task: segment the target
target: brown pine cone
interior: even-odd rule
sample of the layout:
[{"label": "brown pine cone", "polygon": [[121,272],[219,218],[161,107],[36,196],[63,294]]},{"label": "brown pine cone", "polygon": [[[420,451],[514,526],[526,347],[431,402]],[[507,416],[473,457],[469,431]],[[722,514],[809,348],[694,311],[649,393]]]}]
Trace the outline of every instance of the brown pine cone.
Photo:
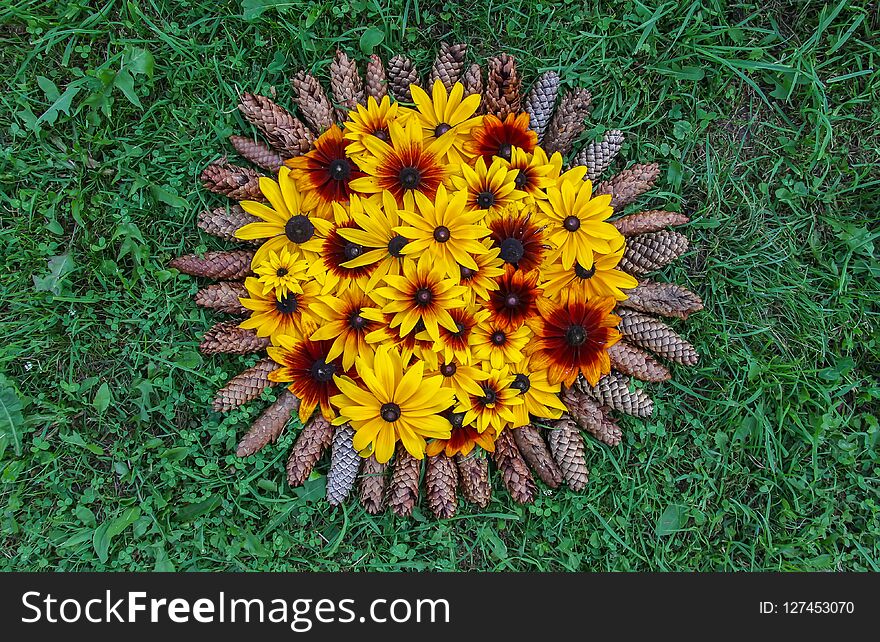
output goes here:
[{"label": "brown pine cone", "polygon": [[269,374],[280,367],[276,362],[269,358],[260,360],[253,366],[240,373],[228,381],[226,385],[217,392],[212,402],[212,409],[216,412],[226,412],[240,406],[249,401],[259,398],[265,389],[273,385],[268,378]]},{"label": "brown pine cone", "polygon": [[612,367],[621,372],[646,382],[660,382],[670,380],[671,372],[647,353],[624,340],[621,340],[607,349]]},{"label": "brown pine cone", "polygon": [[198,216],[197,227],[210,234],[228,240],[242,241],[234,236],[235,231],[247,224],[261,220],[246,212],[237,204],[232,204],[230,208],[221,207],[201,212]]},{"label": "brown pine cone", "polygon": [[611,194],[612,198],[610,204],[612,208],[619,209],[637,200],[639,196],[651,189],[659,176],[660,171],[657,163],[637,164],[617,174],[610,179],[598,184],[593,191],[593,196]]},{"label": "brown pine cone", "polygon": [[357,64],[352,60],[341,50],[337,50],[335,59],[330,65],[330,80],[331,90],[337,105],[335,112],[337,121],[341,123],[348,119],[348,112],[355,109],[357,104],[364,104],[364,98],[363,83],[357,68]]},{"label": "brown pine cone", "polygon": [[515,58],[509,54],[503,53],[496,57],[492,57],[487,60],[488,75],[484,97],[485,113],[495,115],[503,121],[508,114],[521,112],[521,79],[517,70]]},{"label": "brown pine cone", "polygon": [[558,488],[562,481],[562,473],[553,458],[538,428],[532,425],[527,425],[519,428],[513,429],[512,433],[517,446],[523,457],[543,482],[551,488]]},{"label": "brown pine cone", "polygon": [[254,141],[249,138],[232,134],[229,139],[238,154],[252,163],[262,168],[275,174],[283,163],[282,156],[263,143]]},{"label": "brown pine cone", "polygon": [[202,353],[207,355],[224,353],[229,354],[248,354],[261,351],[270,344],[269,337],[258,337],[255,331],[241,328],[236,321],[217,323],[206,332],[199,348]]},{"label": "brown pine cone", "polygon": [[290,453],[286,467],[289,486],[296,487],[305,483],[326,448],[330,446],[333,436],[333,428],[320,412],[314,413],[310,420],[306,422],[295,443]]},{"label": "brown pine cone", "polygon": [[576,492],[581,492],[586,486],[589,475],[585,457],[585,451],[583,439],[574,420],[564,415],[546,433],[551,453],[559,467],[567,485]]},{"label": "brown pine cone", "polygon": [[528,504],[533,502],[537,492],[537,488],[527,465],[520,452],[509,430],[501,431],[495,443],[494,461],[502,474],[502,479],[510,494],[517,503]]},{"label": "brown pine cone", "polygon": [[200,179],[204,187],[210,191],[237,200],[252,200],[264,202],[266,200],[260,189],[259,182],[260,174],[251,168],[238,166],[228,163],[225,159],[209,164],[201,174]]},{"label": "brown pine cone", "polygon": [[194,301],[199,306],[234,315],[247,315],[250,311],[240,303],[239,298],[249,296],[243,283],[226,281],[209,285],[199,290],[194,297]]},{"label": "brown pine cone", "polygon": [[175,258],[168,263],[168,267],[176,269],[183,273],[193,276],[209,278],[219,280],[234,280],[243,278],[251,273],[251,262],[255,253],[254,251],[237,250],[233,251],[216,251],[206,252],[203,256],[191,255],[186,255]]},{"label": "brown pine cone", "polygon": [[236,456],[245,457],[257,452],[270,443],[274,442],[278,437],[291,418],[292,414],[298,410],[301,401],[292,393],[285,388],[279,395],[275,402],[262,412],[239,443],[236,452]]},{"label": "brown pine cone", "polygon": [[622,438],[622,432],[619,426],[606,415],[598,403],[576,388],[572,387],[564,390],[561,395],[561,399],[568,409],[571,416],[581,428],[591,434],[597,439],[610,446],[616,446]]},{"label": "brown pine cone", "polygon": [[401,55],[396,55],[389,61],[387,71],[389,86],[392,95],[397,101],[401,102],[412,103],[412,95],[410,89],[411,84],[419,85],[419,75],[417,70],[411,60]]},{"label": "brown pine cone", "polygon": [[452,87],[459,79],[462,73],[467,50],[467,44],[454,44],[450,45],[444,42],[440,42],[440,48],[429,75],[428,86],[433,87],[435,80],[440,79],[447,91],[451,91]]},{"label": "brown pine cone", "polygon": [[686,366],[694,366],[698,362],[699,356],[694,347],[680,336],[666,324],[648,315],[630,310],[619,310],[621,321],[618,327],[620,331],[630,343],[651,351],[664,358]]},{"label": "brown pine cone", "polygon": [[314,134],[296,117],[267,97],[248,93],[243,93],[240,99],[239,110],[248,121],[260,130],[271,146],[281,154],[288,158],[301,155],[309,150],[315,138]]},{"label": "brown pine cone", "polygon": [[479,456],[474,451],[466,456],[458,454],[454,457],[458,468],[460,487],[464,496],[467,501],[476,505],[481,508],[487,507],[491,499],[491,486],[489,475],[488,458]]},{"label": "brown pine cone", "polygon": [[632,237],[642,234],[659,231],[671,226],[682,225],[689,222],[689,218],[684,214],[659,210],[648,210],[623,216],[611,222],[624,237]]},{"label": "brown pine cone", "polygon": [[639,417],[646,417],[652,414],[654,406],[653,401],[643,389],[639,388],[630,389],[630,379],[619,372],[613,372],[600,378],[596,386],[592,386],[580,375],[575,385],[583,392],[603,405],[623,413]]},{"label": "brown pine cone", "polygon": [[[461,82],[464,88],[463,97],[467,97],[474,94],[481,95],[483,91],[483,81],[482,70],[479,64],[474,63],[470,65],[461,77]],[[482,113],[482,99],[481,104],[476,113]]]},{"label": "brown pine cone", "polygon": [[692,313],[702,310],[704,306],[699,296],[684,287],[671,283],[661,283],[648,280],[640,280],[638,287],[624,291],[628,298],[617,305],[621,307],[647,313],[658,314],[664,316],[685,319]]},{"label": "brown pine cone", "polygon": [[362,459],[352,445],[355,431],[349,424],[345,424],[336,428],[333,436],[331,448],[331,463],[326,482],[326,496],[329,503],[333,506],[337,506],[343,503],[353,489],[358,473]]},{"label": "brown pine cone", "polygon": [[560,103],[547,128],[542,141],[542,145],[548,155],[558,151],[564,156],[569,153],[575,140],[586,128],[585,120],[591,111],[592,101],[590,92],[582,88],[576,88],[563,94]]},{"label": "brown pine cone", "polygon": [[296,102],[301,114],[313,131],[319,134],[329,128],[334,122],[333,108],[322,87],[314,76],[304,71],[300,71],[291,80],[296,97]]},{"label": "brown pine cone", "polygon": [[425,478],[426,494],[429,508],[437,519],[448,519],[453,517],[457,510],[457,496],[458,474],[455,462],[445,454],[441,453],[427,458],[427,466]]},{"label": "brown pine cone", "polygon": [[529,93],[523,102],[523,108],[530,116],[529,128],[536,132],[539,142],[542,140],[547,127],[552,117],[560,85],[560,76],[552,70],[543,73],[537,78]]},{"label": "brown pine cone", "polygon": [[387,465],[378,462],[373,454],[363,461],[359,482],[359,498],[362,505],[369,514],[376,515],[384,510],[386,478],[385,474]]},{"label": "brown pine cone", "polygon": [[627,241],[626,250],[620,262],[619,268],[632,275],[638,275],[661,269],[686,252],[689,246],[688,239],[681,233],[669,230],[659,230],[661,231],[647,233],[632,237]]},{"label": "brown pine cone", "polygon": [[404,517],[411,515],[419,496],[419,481],[421,470],[421,461],[411,456],[402,445],[398,444],[393,463],[389,490],[387,496],[388,505],[397,516]]},{"label": "brown pine cone", "polygon": [[365,92],[366,96],[375,98],[378,103],[383,97],[387,95],[387,78],[384,65],[380,57],[376,54],[371,54],[369,62],[367,64],[365,78]]},{"label": "brown pine cone", "polygon": [[619,130],[610,130],[605,133],[600,141],[590,143],[575,156],[574,165],[585,165],[588,169],[585,179],[596,180],[610,166],[622,147],[624,140],[624,133]]}]

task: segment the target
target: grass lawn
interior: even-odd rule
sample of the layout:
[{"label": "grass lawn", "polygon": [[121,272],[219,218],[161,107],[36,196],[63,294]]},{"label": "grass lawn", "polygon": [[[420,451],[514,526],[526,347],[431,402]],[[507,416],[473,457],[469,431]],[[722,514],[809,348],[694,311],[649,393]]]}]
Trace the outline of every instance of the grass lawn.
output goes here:
[{"label": "grass lawn", "polygon": [[[226,2],[145,0],[93,2],[27,0],[0,8],[0,57],[6,89],[0,96],[0,325],[0,569],[39,570],[880,570],[879,279],[880,193],[880,18],[871,0],[737,2],[636,0],[602,3],[503,0],[468,3],[264,0]],[[371,518],[356,503],[335,511],[322,500],[323,474],[299,490],[287,487],[283,468],[293,432],[256,456],[240,461],[232,453],[242,430],[263,403],[220,416],[206,410],[214,391],[256,357],[202,357],[196,350],[202,332],[219,318],[191,302],[200,283],[164,267],[176,255],[225,247],[195,228],[197,212],[223,203],[196,183],[203,165],[231,149],[226,136],[249,130],[235,108],[240,90],[274,95],[290,106],[289,75],[303,66],[324,77],[337,46],[364,62],[369,45],[387,59],[402,50],[427,70],[440,40],[467,42],[473,61],[506,49],[517,56],[528,85],[538,72],[555,68],[568,86],[588,86],[597,105],[583,140],[598,138],[607,126],[627,131],[622,163],[658,161],[664,169],[658,185],[641,204],[689,212],[692,250],[663,274],[702,294],[707,309],[679,326],[703,356],[697,369],[675,368],[673,382],[650,387],[658,408],[651,420],[623,419],[625,438],[617,449],[589,441],[590,482],[585,494],[545,490],[533,506],[518,507],[501,488],[484,513],[466,507],[451,521],[438,523],[423,510],[413,519]]]}]

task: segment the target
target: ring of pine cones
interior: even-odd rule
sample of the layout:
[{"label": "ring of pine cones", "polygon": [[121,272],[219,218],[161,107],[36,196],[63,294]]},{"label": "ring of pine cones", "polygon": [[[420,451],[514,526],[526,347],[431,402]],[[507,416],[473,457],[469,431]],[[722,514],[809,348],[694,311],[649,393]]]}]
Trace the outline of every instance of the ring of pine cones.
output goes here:
[{"label": "ring of pine cones", "polygon": [[[501,431],[491,455],[476,447],[469,456],[437,454],[418,461],[399,444],[391,463],[380,464],[374,456],[362,459],[352,446],[354,431],[349,425],[334,426],[316,411],[301,429],[287,461],[287,477],[291,486],[303,485],[328,449],[327,500],[337,506],[354,493],[368,513],[376,514],[388,508],[401,517],[411,514],[424,489],[430,511],[439,518],[451,518],[457,511],[459,490],[465,500],[483,509],[491,501],[490,457],[512,499],[522,504],[532,503],[537,493],[535,477],[554,490],[564,484],[578,492],[588,483],[583,432],[612,447],[620,443],[622,433],[614,412],[647,418],[654,405],[644,388],[631,386],[631,379],[661,383],[672,376],[661,360],[692,367],[699,359],[695,349],[657,316],[683,319],[704,307],[699,297],[682,286],[650,280],[644,276],[665,266],[688,250],[688,238],[672,228],[689,222],[684,214],[649,209],[610,220],[628,242],[619,267],[640,280],[615,309],[623,339],[608,349],[613,370],[592,387],[582,376],[560,395],[568,410],[559,420]],[[200,178],[206,189],[231,199],[231,203],[199,214],[197,226],[207,233],[236,243],[235,230],[257,220],[234,201],[264,200],[259,186],[260,170],[276,174],[285,160],[308,152],[318,135],[372,96],[378,100],[389,94],[399,102],[411,102],[410,84],[419,85],[422,77],[409,59],[398,54],[386,64],[375,54],[370,57],[362,79],[355,63],[340,50],[330,66],[330,95],[311,74],[300,72],[292,79],[297,116],[264,96],[242,93],[238,108],[266,142],[234,134],[229,140],[237,153],[257,168],[232,164],[224,158],[207,165]],[[573,154],[573,145],[584,129],[593,99],[587,89],[560,90],[560,77],[551,70],[539,76],[524,96],[515,58],[505,53],[488,59],[485,66],[466,63],[467,46],[442,44],[424,87],[439,79],[448,90],[458,81],[464,85],[465,95],[482,94],[481,111],[501,118],[524,110],[547,155],[556,151],[587,168],[586,177],[595,182],[610,168],[623,143],[623,133],[615,129]],[[197,305],[240,318],[249,314],[239,299],[248,296],[243,281],[250,274],[254,247],[181,256],[169,265],[188,275],[218,281],[199,290],[195,297]],[[245,458],[277,440],[284,428],[294,422],[300,400],[284,387],[275,401],[260,414],[238,444],[236,455]],[[279,367],[272,359],[264,358],[231,379],[215,396],[211,409],[222,413],[258,399],[272,383],[268,375]],[[206,332],[199,349],[205,354],[245,355],[265,352],[270,340],[240,327],[237,320],[221,320]],[[595,185],[593,194],[611,194],[611,207],[620,211],[650,189],[660,173],[657,164],[636,164]]]}]

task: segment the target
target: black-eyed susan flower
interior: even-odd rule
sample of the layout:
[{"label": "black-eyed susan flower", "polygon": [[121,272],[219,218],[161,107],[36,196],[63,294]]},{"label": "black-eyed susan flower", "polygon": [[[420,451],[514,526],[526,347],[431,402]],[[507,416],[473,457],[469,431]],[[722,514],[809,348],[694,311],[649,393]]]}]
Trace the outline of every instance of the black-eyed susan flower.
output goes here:
[{"label": "black-eyed susan flower", "polygon": [[570,299],[583,300],[599,297],[612,297],[617,301],[623,301],[628,297],[622,290],[634,288],[638,285],[637,279],[621,270],[616,269],[625,251],[625,244],[621,238],[621,245],[617,250],[609,254],[594,254],[593,266],[587,269],[577,262],[572,268],[566,269],[559,260],[545,264],[541,271],[543,282],[544,295],[563,304]]},{"label": "black-eyed susan flower", "polygon": [[423,363],[419,361],[407,366],[397,350],[389,346],[380,346],[372,359],[360,357],[355,361],[359,383],[348,377],[336,377],[336,383],[340,393],[331,399],[340,412],[334,424],[349,422],[355,431],[353,446],[357,451],[372,452],[381,464],[391,459],[396,444],[399,440],[412,456],[419,459],[424,457],[427,438],[448,439],[452,425],[441,413],[455,403],[453,390],[442,388],[440,376],[425,376]]},{"label": "black-eyed susan flower", "polygon": [[359,244],[346,238],[341,234],[341,230],[357,228],[356,223],[350,221],[335,226],[328,232],[322,246],[319,258],[312,262],[307,274],[316,280],[321,286],[321,294],[327,294],[334,291],[339,292],[344,291],[354,284],[365,291],[370,277],[377,266],[373,263],[351,267],[351,262],[366,253],[366,248]]},{"label": "black-eyed susan flower", "polygon": [[576,262],[587,268],[593,267],[593,253],[607,254],[613,252],[619,246],[620,232],[606,220],[614,212],[610,206],[611,195],[602,195],[592,198],[592,186],[590,181],[561,179],[561,186],[547,188],[547,201],[538,201],[538,206],[549,223],[547,233],[549,242],[553,247],[548,256],[549,261],[561,256],[562,265],[566,268],[572,268]]},{"label": "black-eyed susan flower", "polygon": [[486,115],[483,119],[481,126],[474,129],[472,133],[472,139],[467,146],[469,152],[484,158],[487,163],[491,163],[493,158],[497,156],[507,161],[511,160],[513,147],[517,147],[529,153],[535,150],[537,143],[537,134],[529,128],[530,117],[525,112],[517,115],[510,114],[502,121],[494,115]]},{"label": "black-eyed susan flower", "polygon": [[511,366],[511,373],[515,376],[510,386],[517,390],[524,403],[513,408],[515,418],[514,427],[524,426],[530,422],[530,416],[545,419],[559,419],[566,409],[558,395],[562,386],[559,382],[550,383],[545,369],[531,367],[531,358],[526,358]]},{"label": "black-eyed susan flower", "polygon": [[306,272],[309,264],[299,256],[298,252],[291,253],[288,247],[283,247],[277,252],[271,250],[263,262],[252,267],[263,287],[262,295],[266,295],[273,290],[280,300],[289,293],[302,293],[302,282],[307,279]]},{"label": "black-eyed susan flower", "polygon": [[407,224],[394,228],[395,232],[410,240],[402,249],[403,254],[416,259],[424,255],[443,268],[449,277],[459,277],[459,265],[476,271],[478,267],[473,255],[486,253],[489,249],[480,243],[480,239],[488,235],[490,231],[483,225],[479,225],[486,212],[480,211],[466,211],[467,194],[463,192],[449,193],[441,184],[433,200],[419,193],[415,194],[416,213],[400,210],[399,216]]},{"label": "black-eyed susan flower", "polygon": [[439,355],[447,362],[454,360],[470,365],[472,358],[471,350],[475,340],[474,329],[489,318],[490,312],[475,305],[471,305],[466,308],[453,308],[450,312],[456,327],[454,331],[442,326],[439,327],[440,337],[439,341],[433,343],[433,351]]},{"label": "black-eyed susan flower", "polygon": [[480,103],[480,94],[473,94],[465,98],[463,84],[454,83],[452,90],[448,92],[440,79],[434,81],[431,97],[418,86],[412,86],[412,97],[417,110],[410,116],[417,119],[423,131],[423,138],[426,143],[445,137],[451,138],[452,142],[445,154],[444,161],[451,164],[461,164],[469,161],[475,155],[465,150],[471,131],[482,123],[482,117],[473,117]]},{"label": "black-eyed susan flower", "polygon": [[495,452],[495,440],[497,436],[493,430],[486,430],[481,433],[471,425],[462,425],[465,413],[446,413],[452,425],[451,436],[447,439],[435,439],[428,443],[426,451],[427,456],[435,456],[442,452],[449,457],[457,455],[468,456],[477,445],[489,452]]},{"label": "black-eyed susan flower", "polygon": [[610,372],[610,360],[607,349],[621,339],[621,335],[616,328],[621,318],[611,313],[616,301],[611,296],[587,301],[569,300],[565,305],[552,302],[546,298],[539,299],[538,306],[540,316],[527,321],[534,333],[531,362],[532,368],[547,370],[549,382],[571,386],[580,373],[592,384],[596,385],[600,377]]},{"label": "black-eyed susan flower", "polygon": [[269,374],[269,379],[274,382],[289,383],[288,389],[300,399],[298,414],[303,425],[309,418],[317,406],[321,412],[329,421],[337,416],[330,402],[330,398],[339,392],[334,377],[343,373],[342,362],[328,358],[331,342],[302,339],[298,340],[290,336],[281,336],[277,347],[270,346],[267,350],[270,357],[281,366]]},{"label": "black-eyed susan flower", "polygon": [[278,338],[283,335],[302,337],[306,327],[306,323],[313,320],[311,308],[320,289],[317,283],[309,281],[303,283],[301,293],[289,292],[279,298],[273,290],[265,291],[262,283],[252,276],[245,280],[245,286],[250,296],[238,299],[246,309],[251,310],[251,316],[240,324],[242,328],[255,330],[260,337],[270,337],[272,341],[277,343]]},{"label": "black-eyed susan flower", "polygon": [[387,95],[377,102],[373,96],[368,98],[366,106],[359,104],[348,115],[349,120],[344,123],[345,132],[344,137],[352,143],[345,149],[351,158],[363,154],[367,151],[362,139],[368,137],[374,137],[386,142],[390,141],[389,124],[405,113],[410,113],[408,109],[401,107],[399,103],[393,102]]},{"label": "black-eyed susan flower", "polygon": [[506,163],[500,159],[494,159],[489,166],[482,157],[477,159],[474,168],[464,164],[459,167],[460,175],[453,175],[451,179],[454,186],[466,194],[466,208],[471,211],[481,211],[488,215],[494,216],[526,197],[526,193],[515,188],[516,170],[509,169]]},{"label": "black-eyed susan flower", "polygon": [[468,395],[479,395],[482,390],[481,383],[489,378],[489,373],[479,368],[465,364],[453,358],[439,360],[437,371],[442,377],[442,385],[446,388],[451,388],[460,400]]},{"label": "black-eyed susan flower", "polygon": [[521,270],[530,271],[540,267],[549,248],[545,240],[544,228],[536,222],[531,208],[527,208],[521,212],[517,212],[509,210],[489,223],[491,233],[490,238],[494,246],[499,249],[499,257],[505,263]]},{"label": "black-eyed susan flower", "polygon": [[366,335],[379,328],[384,321],[384,316],[373,300],[357,287],[344,289],[339,296],[319,296],[310,307],[310,311],[317,322],[317,328],[310,337],[313,341],[324,340],[333,342],[327,357],[331,359],[341,358],[344,369],[349,370],[354,366],[356,357],[373,352],[373,346],[366,341]]},{"label": "black-eyed susan flower", "polygon": [[463,399],[459,399],[457,404],[454,408],[455,412],[464,412],[463,425],[473,425],[479,433],[483,433],[489,430],[493,431],[496,435],[516,421],[513,407],[524,404],[519,391],[511,387],[514,377],[506,366],[496,369],[490,369],[488,378],[481,382],[481,393],[477,395],[469,395]]},{"label": "black-eyed susan flower", "polygon": [[497,370],[507,365],[519,362],[524,356],[524,351],[530,340],[532,333],[529,327],[524,324],[517,328],[507,329],[490,319],[474,330],[474,339],[472,352],[475,359],[489,363],[493,369]]},{"label": "black-eyed susan flower", "polygon": [[505,273],[497,279],[498,287],[490,292],[485,305],[490,312],[493,322],[505,330],[517,328],[526,320],[537,313],[537,300],[542,291],[537,285],[539,274],[538,270],[526,272],[508,267]]},{"label": "black-eyed susan flower", "polygon": [[504,263],[499,257],[500,249],[494,246],[490,239],[485,239],[481,242],[487,249],[486,253],[477,254],[473,256],[477,266],[476,270],[459,265],[459,284],[467,288],[468,292],[468,299],[471,304],[480,301],[485,301],[488,297],[488,293],[497,286],[496,278],[504,273]]},{"label": "black-eyed susan flower", "polygon": [[532,155],[518,147],[514,147],[512,152],[510,161],[505,161],[509,170],[516,170],[514,185],[516,189],[524,192],[532,199],[546,199],[545,189],[555,184],[554,167],[550,162],[542,148],[536,147]]}]

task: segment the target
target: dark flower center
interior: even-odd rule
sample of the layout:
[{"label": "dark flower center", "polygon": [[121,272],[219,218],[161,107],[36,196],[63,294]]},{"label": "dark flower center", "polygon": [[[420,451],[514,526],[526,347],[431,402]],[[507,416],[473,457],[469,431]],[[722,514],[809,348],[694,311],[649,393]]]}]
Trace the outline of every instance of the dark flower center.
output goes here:
[{"label": "dark flower center", "polygon": [[460,264],[460,272],[461,280],[466,281],[471,279],[478,273],[474,270]]},{"label": "dark flower center", "polygon": [[364,250],[363,246],[356,244],[352,242],[349,242],[344,245],[343,252],[346,260],[352,260],[358,257],[362,254]]},{"label": "dark flower center", "polygon": [[297,311],[299,304],[298,297],[294,294],[289,294],[276,301],[276,309],[282,314],[289,315]]},{"label": "dark flower center", "polygon": [[500,245],[500,252],[499,256],[507,263],[516,264],[522,259],[525,253],[524,244],[519,239],[513,238],[505,238]]},{"label": "dark flower center", "polygon": [[338,181],[344,181],[349,179],[351,175],[351,163],[346,159],[335,159],[329,165],[329,174],[332,179]]},{"label": "dark flower center", "polygon": [[564,228],[569,232],[573,232],[577,231],[580,227],[581,223],[579,219],[575,216],[568,216],[563,223]]},{"label": "dark flower center", "polygon": [[399,405],[395,403],[385,403],[380,410],[380,414],[383,420],[389,423],[393,423],[399,419],[401,415],[401,410]]},{"label": "dark flower center", "polygon": [[390,240],[388,244],[388,248],[389,254],[399,259],[402,255],[402,249],[407,245],[408,241],[406,238],[400,235],[397,235]]},{"label": "dark flower center", "polygon": [[281,267],[277,269],[276,274],[277,277],[283,277],[287,275],[288,271],[285,267]]},{"label": "dark flower center", "polygon": [[315,227],[308,217],[301,214],[290,217],[285,225],[285,234],[290,241],[297,244],[301,244],[306,242],[311,239],[315,231]]},{"label": "dark flower center", "polygon": [[576,262],[574,269],[574,271],[577,277],[584,280],[592,278],[596,271],[595,264],[589,269],[584,268],[583,266]]},{"label": "dark flower center", "polygon": [[445,226],[438,226],[433,233],[433,238],[439,243],[443,243],[447,242],[450,238],[450,230]]},{"label": "dark flower center", "polygon": [[493,344],[497,346],[500,346],[504,344],[506,340],[506,335],[502,330],[497,330],[491,334],[490,339]]},{"label": "dark flower center", "polygon": [[363,330],[368,324],[368,320],[360,315],[360,309],[351,313],[349,317],[349,326],[353,329],[357,331]]},{"label": "dark flower center", "polygon": [[495,196],[493,192],[488,191],[484,191],[477,194],[476,201],[478,206],[482,209],[487,209],[493,206],[495,202]]},{"label": "dark flower center", "polygon": [[335,365],[331,363],[327,363],[325,359],[321,358],[313,363],[310,369],[310,375],[314,380],[323,383],[331,382],[336,371]]},{"label": "dark flower center", "polygon": [[440,122],[435,128],[434,133],[434,137],[438,138],[452,129],[450,125],[444,122]]},{"label": "dark flower center", "polygon": [[459,429],[463,427],[463,421],[466,413],[453,413],[455,412],[449,414],[448,418],[453,428]]},{"label": "dark flower center", "polygon": [[484,395],[477,400],[484,405],[488,405],[493,404],[497,401],[497,393],[491,388],[487,386],[483,386]]},{"label": "dark flower center", "polygon": [[512,145],[508,143],[503,143],[499,146],[497,155],[506,160],[509,161],[511,160],[512,152]]},{"label": "dark flower center", "polygon": [[516,177],[514,180],[514,184],[517,190],[521,190],[525,188],[528,184],[528,177],[526,173],[523,169],[519,169]]},{"label": "dark flower center", "polygon": [[531,385],[529,377],[524,374],[520,373],[515,376],[514,380],[511,384],[511,387],[518,390],[522,394],[526,393],[530,388]]},{"label": "dark flower center", "polygon": [[421,307],[426,307],[431,303],[432,299],[432,292],[427,288],[420,288],[415,292],[414,299],[417,305]]},{"label": "dark flower center", "polygon": [[507,294],[504,302],[506,307],[511,308],[517,308],[520,304],[521,300],[518,294],[512,292]]},{"label": "dark flower center", "polygon": [[405,167],[400,171],[399,178],[400,183],[403,188],[409,190],[417,188],[421,181],[421,175],[418,169],[414,167]]},{"label": "dark flower center", "polygon": [[569,345],[574,347],[579,346],[585,343],[587,339],[587,333],[584,327],[580,325],[574,324],[567,329],[565,336],[566,341]]},{"label": "dark flower center", "polygon": [[456,373],[457,369],[456,363],[452,363],[444,364],[439,368],[441,374],[445,377],[452,377]]},{"label": "dark flower center", "polygon": [[455,321],[456,327],[456,331],[452,333],[453,336],[458,337],[462,336],[466,329],[466,326],[459,321]]},{"label": "dark flower center", "polygon": [[383,128],[375,131],[371,134],[375,137],[383,141],[387,142],[390,138],[388,130]]}]

